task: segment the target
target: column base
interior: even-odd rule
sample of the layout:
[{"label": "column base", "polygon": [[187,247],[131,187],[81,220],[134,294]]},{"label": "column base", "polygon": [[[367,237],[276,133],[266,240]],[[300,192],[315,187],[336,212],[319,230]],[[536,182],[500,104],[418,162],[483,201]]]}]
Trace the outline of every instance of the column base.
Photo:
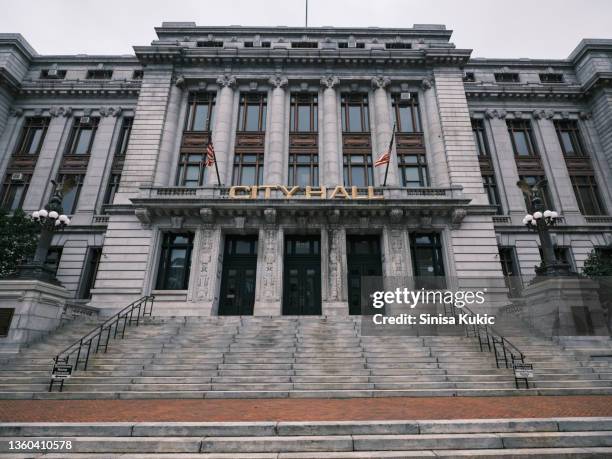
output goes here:
[{"label": "column base", "polygon": [[349,311],[348,302],[322,302],[322,314],[325,316],[349,316]]}]

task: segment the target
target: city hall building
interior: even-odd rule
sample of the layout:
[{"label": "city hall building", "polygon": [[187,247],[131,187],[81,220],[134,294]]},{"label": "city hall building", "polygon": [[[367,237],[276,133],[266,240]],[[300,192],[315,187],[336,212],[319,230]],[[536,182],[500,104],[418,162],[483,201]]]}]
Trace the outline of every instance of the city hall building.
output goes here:
[{"label": "city hall building", "polygon": [[[359,315],[363,276],[437,276],[458,287],[474,278],[500,280],[494,286],[507,294],[503,276],[531,276],[540,260],[538,235],[523,227],[527,206],[517,181],[533,184],[547,178],[544,203],[562,217],[553,234],[558,256],[579,271],[592,250],[609,251],[612,240],[612,40],[583,40],[567,59],[473,59],[469,50],[450,43],[451,31],[440,25],[419,25],[404,29],[367,28],[205,27],[186,22],[171,22],[156,29],[158,39],[127,56],[39,55],[20,35],[0,34],[0,205],[10,210],[38,211],[54,192],[53,181],[64,188],[63,207],[72,225],[55,235],[47,262],[73,297],[109,313],[144,295],[155,294],[157,315]],[[374,165],[392,142],[389,167]],[[207,159],[208,145],[214,146],[216,164]]]}]

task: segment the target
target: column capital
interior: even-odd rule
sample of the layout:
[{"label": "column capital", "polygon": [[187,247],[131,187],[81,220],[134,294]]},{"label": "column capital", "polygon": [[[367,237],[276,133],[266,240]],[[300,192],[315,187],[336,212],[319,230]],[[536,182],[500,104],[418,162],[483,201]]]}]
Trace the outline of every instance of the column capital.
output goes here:
[{"label": "column capital", "polygon": [[371,80],[372,87],[375,89],[384,89],[391,84],[391,78],[386,76],[376,76],[378,77],[373,77]]},{"label": "column capital", "polygon": [[536,119],[549,119],[549,120],[553,118],[555,114],[552,110],[535,110],[533,113],[533,117]]},{"label": "column capital", "polygon": [[331,76],[325,76],[321,78],[320,83],[322,85],[329,89],[333,89],[336,86],[340,84],[340,80],[337,76],[333,76],[329,75]]},{"label": "column capital", "polygon": [[421,88],[425,91],[426,91],[432,88],[433,84],[431,80],[426,78],[421,81]]},{"label": "column capital", "polygon": [[489,119],[497,118],[502,119],[506,118],[507,114],[508,113],[504,110],[495,110],[487,109],[485,112],[485,117]]},{"label": "column capital", "polygon": [[219,76],[216,81],[217,84],[221,87],[232,87],[236,85],[236,77],[232,75],[226,75]]},{"label": "column capital", "polygon": [[270,77],[268,81],[271,86],[275,88],[283,88],[287,86],[288,85],[288,81],[287,77],[280,75],[276,75],[271,77]]}]

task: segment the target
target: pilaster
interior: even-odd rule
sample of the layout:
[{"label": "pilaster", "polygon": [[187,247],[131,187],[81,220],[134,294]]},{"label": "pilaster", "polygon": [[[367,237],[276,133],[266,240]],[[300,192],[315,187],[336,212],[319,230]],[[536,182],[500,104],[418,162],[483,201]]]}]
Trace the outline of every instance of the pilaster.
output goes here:
[{"label": "pilaster", "polygon": [[339,123],[338,116],[338,104],[336,90],[334,89],[340,82],[339,78],[335,76],[326,76],[321,79],[321,83],[324,87],[323,94],[323,123],[321,148],[322,164],[322,186],[334,186],[343,183],[342,171],[341,166],[342,162],[338,142],[338,127]]},{"label": "pilaster", "polygon": [[[51,117],[45,138],[34,170],[23,206],[24,211],[31,212],[40,209],[45,202],[46,190],[49,189],[49,183],[53,176],[56,163],[60,161],[62,157],[61,146],[63,136],[66,131],[66,126],[70,119],[67,111],[64,116],[59,115]],[[54,109],[52,113],[58,113]]]},{"label": "pilaster", "polygon": [[283,180],[284,174],[285,154],[284,150],[286,133],[285,118],[285,88],[288,83],[287,77],[278,75],[269,79],[272,89],[270,105],[270,125],[268,130],[269,140],[268,149],[265,153],[264,158],[265,163],[264,168],[265,177],[264,182],[267,184],[281,184],[286,182]]},{"label": "pilaster", "polygon": [[450,187],[450,181],[445,146],[435,92],[432,88],[430,82],[426,80],[428,82],[423,84],[421,93],[423,102],[421,105],[421,115],[424,119],[423,128],[425,132],[425,138],[427,149],[428,164],[432,186],[437,187]]},{"label": "pilaster", "polygon": [[166,115],[166,121],[163,130],[161,147],[160,148],[154,182],[155,186],[169,186],[174,185],[173,178],[171,175],[174,166],[178,161],[177,140],[179,140],[181,135],[179,123],[181,108],[181,103],[183,99],[183,90],[174,84],[170,89],[170,93]]},{"label": "pilaster", "polygon": [[275,212],[273,209],[266,209],[266,218],[270,221],[259,230],[259,237],[257,261],[256,286],[254,310],[254,315],[263,316],[281,316],[283,261],[284,229],[273,223]]},{"label": "pilaster", "polygon": [[[376,77],[372,79],[372,85],[374,89],[374,102],[375,124],[375,150],[373,151],[374,161],[388,149],[389,143],[392,133],[391,115],[389,111],[389,106],[387,93],[386,89],[392,81],[387,77]],[[391,153],[391,157],[387,179],[387,185],[395,186],[398,185],[398,173],[395,147]],[[377,183],[383,185],[386,167],[375,167]]]},{"label": "pilaster", "polygon": [[[220,86],[216,104],[216,119],[213,134],[213,139],[217,164],[222,183],[229,183],[230,179],[228,170],[233,156],[230,150],[234,104],[234,90],[233,88],[236,84],[236,77],[229,75],[225,75],[218,78],[216,82]],[[208,174],[208,180],[209,184],[216,183],[215,174]]]},{"label": "pilaster", "polygon": [[322,286],[322,313],[325,316],[342,315],[348,315],[349,311],[348,304],[347,273],[346,234],[344,227],[336,223],[332,223],[322,228],[321,233],[321,261],[323,285]]},{"label": "pilaster", "polygon": [[189,289],[188,302],[194,303],[194,306],[199,310],[199,315],[208,316],[218,314],[219,293],[221,278],[221,258],[222,236],[220,227],[210,224],[204,224],[197,230],[194,245],[194,254],[191,272],[191,284]]}]

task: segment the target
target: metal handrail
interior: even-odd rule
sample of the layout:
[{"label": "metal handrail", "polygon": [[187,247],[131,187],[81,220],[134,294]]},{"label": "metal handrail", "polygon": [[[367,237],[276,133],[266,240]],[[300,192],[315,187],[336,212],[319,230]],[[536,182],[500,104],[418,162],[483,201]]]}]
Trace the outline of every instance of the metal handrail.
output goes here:
[{"label": "metal handrail", "polygon": [[[510,368],[514,369],[517,364],[528,367],[533,371],[533,365],[526,362],[525,354],[515,345],[502,335],[490,325],[471,324],[473,325],[465,325],[466,336],[470,336],[470,326],[474,334],[478,339],[481,353],[487,348],[489,352],[493,352],[495,357],[496,367],[500,369],[500,363],[504,364],[505,368]],[[450,304],[450,309],[453,316],[456,316],[459,309],[468,313],[473,316],[477,315],[468,307],[457,308],[454,304]],[[523,380],[527,388],[529,388],[528,378],[518,377],[515,371],[515,385],[519,389],[519,380]],[[448,313],[446,304],[444,304],[445,313]]]},{"label": "metal handrail", "polygon": [[124,338],[126,328],[134,323],[139,326],[141,317],[151,316],[155,297],[151,295],[141,297],[127,306],[60,352],[53,359],[53,367],[50,380],[49,392],[51,392],[55,382],[60,381],[60,393],[63,389],[64,380],[79,368],[79,363],[83,364],[82,371],[86,370],[92,353],[96,353],[102,348],[106,354],[111,336],[115,339],[120,335],[120,339]]}]

